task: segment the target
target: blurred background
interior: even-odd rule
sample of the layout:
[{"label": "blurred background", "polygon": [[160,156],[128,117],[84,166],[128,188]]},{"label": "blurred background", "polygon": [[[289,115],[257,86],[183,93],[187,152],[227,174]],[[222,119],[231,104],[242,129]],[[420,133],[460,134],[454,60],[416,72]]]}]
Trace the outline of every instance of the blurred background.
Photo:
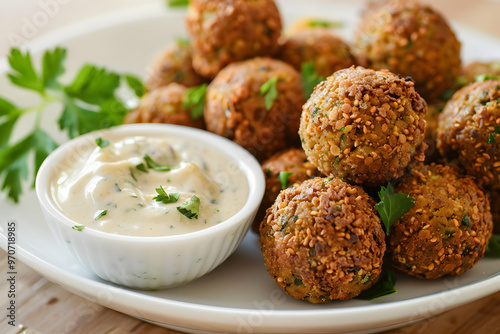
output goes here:
[{"label": "blurred background", "polygon": [[[5,56],[10,48],[25,43],[34,38],[42,36],[54,30],[84,19],[107,14],[111,12],[118,12],[127,8],[140,5],[157,6],[160,11],[166,4],[167,0],[0,0],[0,57]],[[498,19],[500,12],[500,0],[421,0],[428,3],[441,12],[449,19],[461,24],[480,30],[500,38],[500,29],[498,29]],[[365,0],[350,0],[354,3],[359,3]],[[334,0],[322,0],[326,2],[336,1]]]}]

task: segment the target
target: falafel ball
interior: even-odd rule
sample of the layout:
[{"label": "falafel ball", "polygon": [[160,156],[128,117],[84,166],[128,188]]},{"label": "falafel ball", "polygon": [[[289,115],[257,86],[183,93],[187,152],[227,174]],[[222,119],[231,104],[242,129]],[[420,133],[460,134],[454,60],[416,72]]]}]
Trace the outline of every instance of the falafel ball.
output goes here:
[{"label": "falafel ball", "polygon": [[336,176],[347,182],[369,186],[379,186],[401,176],[412,159],[423,161],[425,156],[421,147],[425,130],[425,117],[427,106],[425,102],[414,89],[414,82],[409,78],[405,79],[386,71],[376,71],[359,67],[353,67],[338,71],[317,86],[303,109],[299,132],[303,147],[310,161],[324,174]]},{"label": "falafel ball", "polygon": [[203,117],[193,118],[191,114],[191,110],[183,106],[186,96],[187,88],[177,83],[170,83],[169,85],[156,89],[145,94],[141,99],[138,107],[130,112],[124,119],[124,123],[165,123],[181,125],[204,129],[204,124]]},{"label": "falafel ball", "polygon": [[361,64],[374,69],[388,69],[392,72],[405,77],[410,75],[415,81],[415,88],[426,100],[431,101],[442,96],[446,90],[453,88],[454,83],[461,70],[460,43],[444,18],[430,7],[415,1],[389,1],[384,5],[373,5],[374,10],[364,15],[356,33],[356,45],[360,50],[361,56],[366,62]]},{"label": "falafel ball", "polygon": [[476,81],[476,77],[481,75],[490,76],[500,76],[500,61],[484,62],[475,61],[465,66],[462,71],[462,76],[464,82],[472,83]]},{"label": "falafel ball", "polygon": [[160,87],[165,86],[173,82],[181,84],[187,87],[197,86],[206,82],[207,80],[195,72],[192,66],[192,53],[190,44],[182,40],[178,40],[177,43],[168,48],[158,56],[148,71],[148,73],[145,79],[145,85],[148,90],[153,90]]},{"label": "falafel ball", "polygon": [[359,187],[350,185],[337,178],[316,178],[282,191],[262,222],[260,229],[260,244],[269,273],[279,286],[296,299],[306,300],[312,303],[325,303],[335,299],[343,300],[353,298],[377,282],[381,274],[383,257],[386,249],[385,236],[379,219],[373,206],[375,201]]},{"label": "falafel ball", "polygon": [[[292,143],[298,143],[298,137],[297,133],[300,121],[301,107],[304,101],[301,80],[299,73],[289,65],[281,61],[268,58],[255,58],[246,61],[230,64],[220,72],[208,87],[204,115],[207,128],[210,131],[230,139],[247,149],[261,161],[269,157],[273,154],[287,147]],[[268,90],[264,95],[262,90],[264,85]]]},{"label": "falafel ball", "polygon": [[388,248],[391,254],[394,267],[412,276],[428,279],[434,279],[447,275],[459,275],[472,268],[484,254],[486,246],[491,236],[493,226],[489,201],[486,195],[476,184],[472,177],[460,175],[456,168],[449,165],[432,164],[422,165],[410,172],[394,190],[410,195],[416,200],[414,206],[408,211],[392,226],[388,239]]},{"label": "falafel ball", "polygon": [[321,175],[314,165],[308,161],[305,152],[300,148],[290,148],[273,155],[262,164],[262,168],[266,178],[266,188],[264,196],[252,226],[253,230],[258,231],[260,223],[264,217],[268,208],[273,204],[280,192],[282,190],[309,179]]},{"label": "falafel ball", "polygon": [[348,45],[340,38],[327,29],[322,28],[308,29],[298,31],[287,37],[281,51],[280,59],[292,65],[296,70],[300,71],[303,64],[308,62],[312,62],[317,74],[324,77],[329,76],[338,70],[354,65],[354,58]]},{"label": "falafel ball", "polygon": [[280,14],[273,0],[191,0],[186,20],[188,32],[193,44],[193,66],[197,72],[206,77],[213,78],[223,68],[230,63],[255,57],[272,56],[277,52],[279,47],[278,40],[281,34],[282,24]]},{"label": "falafel ball", "polygon": [[463,166],[467,174],[474,176],[480,185],[494,189],[500,190],[500,136],[497,135],[500,131],[500,80],[489,80],[468,85],[456,92],[446,105],[439,118],[437,146],[442,155],[450,159],[457,158]]}]

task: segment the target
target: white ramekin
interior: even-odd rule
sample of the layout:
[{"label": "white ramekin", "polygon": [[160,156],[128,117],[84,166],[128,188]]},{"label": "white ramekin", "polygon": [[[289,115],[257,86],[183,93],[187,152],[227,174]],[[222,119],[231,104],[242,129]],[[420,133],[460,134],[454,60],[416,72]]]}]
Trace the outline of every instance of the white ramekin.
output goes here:
[{"label": "white ramekin", "polygon": [[[220,136],[202,130],[180,126],[164,124],[134,124],[119,126],[105,130],[91,133],[74,139],[62,145],[49,155],[42,165],[38,173],[36,183],[36,192],[44,215],[51,231],[62,244],[87,268],[103,279],[129,287],[144,289],[159,289],[184,284],[209,272],[222,263],[237,248],[251,224],[264,194],[265,182],[261,167],[255,158],[240,146]],[[235,161],[246,176],[249,187],[248,198],[243,208],[232,217],[217,225],[198,231],[181,235],[154,237],[141,237],[112,234],[88,228],[80,232],[71,228],[82,223],[71,219],[62,213],[51,194],[50,183],[59,172],[71,164],[71,158],[76,151],[84,154],[95,147],[95,138],[111,135],[136,136],[159,136],[163,134],[172,135],[216,149]]]}]

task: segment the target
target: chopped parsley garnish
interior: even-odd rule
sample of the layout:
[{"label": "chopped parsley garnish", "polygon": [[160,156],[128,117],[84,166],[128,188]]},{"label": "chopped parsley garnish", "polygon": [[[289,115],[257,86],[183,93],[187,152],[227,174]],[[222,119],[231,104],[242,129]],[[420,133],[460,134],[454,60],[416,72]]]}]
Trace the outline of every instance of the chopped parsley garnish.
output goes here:
[{"label": "chopped parsley garnish", "polygon": [[278,96],[277,85],[278,77],[274,77],[270,79],[260,87],[260,90],[259,95],[264,96],[265,102],[265,106],[267,110],[270,110]]},{"label": "chopped parsley garnish", "polygon": [[[30,105],[18,106],[0,97],[0,173],[1,189],[6,192],[8,197],[17,203],[23,191],[23,183],[27,181],[30,170],[29,165],[33,160],[32,172],[35,179],[42,161],[59,145],[42,127],[42,120],[47,110],[59,112],[58,123],[59,128],[67,132],[71,139],[82,134],[120,124],[128,110],[123,102],[116,95],[122,76],[90,64],[83,65],[70,82],[65,85],[60,79],[65,70],[64,64],[67,52],[64,48],[57,47],[43,53],[38,69],[34,66],[30,52],[24,52],[16,48],[11,49],[8,58],[9,67],[7,77],[13,85],[38,95],[39,99],[28,98],[23,102],[37,101]],[[10,138],[18,121],[23,123],[23,130],[26,130],[26,135],[19,139]],[[25,121],[25,117],[35,116],[33,123]]]},{"label": "chopped parsley garnish", "polygon": [[101,148],[102,148],[106,147],[110,145],[110,141],[108,140],[104,140],[100,137],[99,137],[95,139],[96,144]]},{"label": "chopped parsley garnish", "polygon": [[145,86],[144,85],[140,79],[135,76],[130,74],[126,74],[124,77],[129,88],[133,91],[136,96],[140,98],[141,97],[145,94],[146,90]]},{"label": "chopped parsley garnish", "polygon": [[198,217],[199,212],[200,200],[196,195],[194,195],[187,201],[183,203],[179,206],[177,208],[178,211],[185,216],[190,219],[194,218],[197,219]]},{"label": "chopped parsley garnish", "polygon": [[468,215],[464,215],[462,220],[462,224],[468,227],[471,227],[470,222]]},{"label": "chopped parsley garnish", "polygon": [[77,231],[81,231],[86,227],[83,225],[76,225],[71,227],[73,228],[72,229]]},{"label": "chopped parsley garnish", "polygon": [[287,188],[287,187],[289,176],[291,176],[293,173],[285,171],[281,171],[278,176],[279,179],[281,184],[281,188],[282,190]]},{"label": "chopped parsley garnish", "polygon": [[476,75],[475,77],[475,81],[478,82],[482,82],[488,80],[500,80],[500,76],[488,74],[483,74],[479,75]]},{"label": "chopped parsley garnish", "polygon": [[187,7],[189,4],[189,0],[167,0],[167,6],[171,8],[182,7]]},{"label": "chopped parsley garnish", "polygon": [[326,20],[320,19],[312,19],[307,21],[307,27],[316,28],[316,27],[321,28],[341,28],[343,27],[343,23],[335,21]]},{"label": "chopped parsley garnish", "polygon": [[375,207],[379,214],[386,229],[387,236],[390,232],[390,229],[395,222],[406,212],[414,205],[415,201],[412,197],[406,194],[402,193],[394,193],[394,189],[392,184],[388,183],[387,188],[382,186],[378,194],[381,201],[375,205]]},{"label": "chopped parsley garnish", "polygon": [[158,194],[157,196],[153,197],[153,200],[160,202],[164,204],[174,203],[177,202],[180,196],[180,193],[172,193],[168,194],[160,184],[160,188],[155,188],[155,189]]},{"label": "chopped parsley garnish", "polygon": [[485,257],[496,258],[500,258],[500,234],[493,234],[488,243],[486,247],[485,256]]},{"label": "chopped parsley garnish", "polygon": [[94,217],[94,220],[97,220],[101,218],[107,214],[108,210],[101,210],[97,211]]},{"label": "chopped parsley garnish", "polygon": [[132,168],[129,169],[130,171],[131,176],[134,180],[135,181],[137,182],[137,179],[134,173]]},{"label": "chopped parsley garnish", "polygon": [[301,75],[303,91],[306,99],[313,93],[315,87],[321,82],[325,80],[325,77],[319,76],[316,71],[313,62],[307,62],[302,64],[301,69]]},{"label": "chopped parsley garnish", "polygon": [[343,131],[347,128],[344,126],[343,128],[342,126],[340,130]]},{"label": "chopped parsley garnish", "polygon": [[[147,169],[146,165],[143,163],[139,163],[141,164],[136,165],[136,168],[141,171],[146,173],[150,173],[149,172]],[[135,180],[135,177],[134,178]]]},{"label": "chopped parsley garnish", "polygon": [[488,144],[492,144],[496,143],[496,134],[500,134],[500,126],[496,126],[494,132],[489,133],[487,142]]},{"label": "chopped parsley garnish", "polygon": [[[370,301],[379,298],[393,294],[397,292],[395,285],[397,281],[397,277],[394,271],[388,271],[385,275],[381,277],[379,281],[369,289],[364,291],[358,296],[356,297],[357,299],[368,300]],[[368,284],[368,282],[362,284]]]},{"label": "chopped parsley garnish", "polygon": [[295,286],[304,286],[305,288],[305,285],[302,280],[303,279],[297,278],[295,276],[294,281]]},{"label": "chopped parsley garnish", "polygon": [[182,104],[182,107],[190,110],[190,116],[193,120],[197,120],[203,117],[204,111],[205,98],[206,96],[207,84],[203,84],[195,87],[191,87],[187,89],[184,95],[184,100]]},{"label": "chopped parsley garnish", "polygon": [[272,170],[269,168],[267,168],[266,171],[266,176],[268,176],[268,177],[272,174]]},{"label": "chopped parsley garnish", "polygon": [[144,157],[145,160],[148,168],[157,171],[162,171],[162,172],[171,170],[171,166],[167,165],[161,165],[156,162],[147,154],[145,154]]},{"label": "chopped parsley garnish", "polygon": [[313,118],[317,116],[317,115],[320,111],[320,109],[315,107],[313,109],[312,116]]}]

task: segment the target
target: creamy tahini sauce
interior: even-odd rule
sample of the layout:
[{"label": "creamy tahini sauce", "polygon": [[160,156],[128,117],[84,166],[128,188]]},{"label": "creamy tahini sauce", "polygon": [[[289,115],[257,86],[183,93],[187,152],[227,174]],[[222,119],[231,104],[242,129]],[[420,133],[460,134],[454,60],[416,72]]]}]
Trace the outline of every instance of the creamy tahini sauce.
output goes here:
[{"label": "creamy tahini sauce", "polygon": [[[86,227],[117,234],[137,236],[160,236],[184,234],[210,227],[230,218],[244,206],[248,195],[248,185],[246,177],[234,161],[217,151],[200,143],[174,138],[137,137],[117,138],[102,138],[111,141],[109,145],[102,148],[96,145],[90,156],[74,157],[77,162],[73,167],[63,171],[53,181],[51,187],[53,197],[65,214]],[[177,207],[192,198],[195,194],[200,200],[198,219],[190,219],[178,211]],[[160,185],[169,193],[181,193],[178,201],[169,205],[153,200]],[[156,171],[148,168],[146,173],[135,167],[142,163],[146,166],[145,153],[157,164],[171,166],[171,171]],[[96,219],[103,210],[107,210],[106,214]]]}]

